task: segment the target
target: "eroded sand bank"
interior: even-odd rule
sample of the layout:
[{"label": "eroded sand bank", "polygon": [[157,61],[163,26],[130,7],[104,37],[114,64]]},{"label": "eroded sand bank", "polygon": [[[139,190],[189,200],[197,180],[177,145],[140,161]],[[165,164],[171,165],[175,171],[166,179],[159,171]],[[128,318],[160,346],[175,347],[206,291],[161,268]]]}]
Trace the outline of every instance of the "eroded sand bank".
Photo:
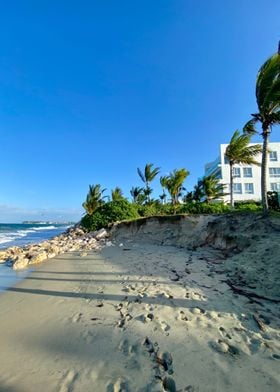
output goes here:
[{"label": "eroded sand bank", "polygon": [[217,392],[221,391],[272,392],[280,391],[280,375],[279,304],[268,301],[252,301],[248,298],[233,293],[226,281],[224,261],[218,251],[207,249],[188,250],[165,246],[128,242],[121,246],[106,247],[100,252],[92,252],[82,258],[77,254],[64,254],[41,265],[21,283],[0,295],[0,345],[1,349],[0,390],[9,392],[55,391],[59,392],[82,391],[174,391]]}]

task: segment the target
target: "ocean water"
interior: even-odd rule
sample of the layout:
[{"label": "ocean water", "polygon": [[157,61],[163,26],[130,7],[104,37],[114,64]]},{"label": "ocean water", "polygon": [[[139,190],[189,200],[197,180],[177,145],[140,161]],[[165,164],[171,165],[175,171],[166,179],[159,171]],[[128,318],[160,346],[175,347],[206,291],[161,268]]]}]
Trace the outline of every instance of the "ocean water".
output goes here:
[{"label": "ocean water", "polygon": [[4,224],[0,223],[0,249],[5,248],[12,246],[18,246],[20,247],[28,244],[41,242],[49,239],[60,234],[66,230],[66,229],[71,226],[63,224],[24,224]]},{"label": "ocean water", "polygon": [[[0,224],[0,249],[6,248],[12,246],[17,246],[21,247],[32,243],[36,243],[47,240],[62,233],[70,226],[63,224]],[[27,269],[22,271],[14,271],[8,264],[0,264],[0,292],[5,290],[14,285],[26,277],[31,271],[31,269]]]}]

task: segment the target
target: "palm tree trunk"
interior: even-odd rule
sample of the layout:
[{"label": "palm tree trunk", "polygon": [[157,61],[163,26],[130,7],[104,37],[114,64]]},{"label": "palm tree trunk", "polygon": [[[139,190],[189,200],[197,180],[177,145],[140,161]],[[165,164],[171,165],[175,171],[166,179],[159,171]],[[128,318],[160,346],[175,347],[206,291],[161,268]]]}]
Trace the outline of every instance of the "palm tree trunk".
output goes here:
[{"label": "palm tree trunk", "polygon": [[149,187],[149,183],[147,180],[146,182],[146,186],[147,198],[147,202],[150,203]]},{"label": "palm tree trunk", "polygon": [[261,170],[261,195],[262,199],[263,215],[266,216],[268,215],[268,211],[267,190],[267,183],[266,179],[267,165],[268,144],[269,140],[270,128],[265,124],[263,124],[263,134],[262,132],[263,140],[262,163]]},{"label": "palm tree trunk", "polygon": [[234,209],[233,191],[233,165],[234,164],[230,163],[230,208],[233,209]]}]

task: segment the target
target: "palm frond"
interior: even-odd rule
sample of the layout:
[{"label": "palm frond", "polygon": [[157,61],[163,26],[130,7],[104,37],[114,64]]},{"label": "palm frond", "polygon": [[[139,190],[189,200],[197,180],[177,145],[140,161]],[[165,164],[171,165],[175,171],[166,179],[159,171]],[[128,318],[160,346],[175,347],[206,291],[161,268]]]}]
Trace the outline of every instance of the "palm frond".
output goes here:
[{"label": "palm frond", "polygon": [[143,173],[140,168],[137,168],[137,172],[142,181],[145,183],[146,181],[145,177]]},{"label": "palm frond", "polygon": [[146,182],[151,182],[156,176],[160,171],[160,168],[158,167],[153,168],[154,165],[151,163],[147,163],[145,167],[145,176]]},{"label": "palm frond", "polygon": [[260,112],[265,111],[270,111],[269,105],[272,101],[272,97],[275,93],[273,93],[274,88],[274,84],[279,80],[280,74],[280,56],[277,52],[267,60],[262,66],[259,71],[257,76],[256,89],[256,96],[257,102]]},{"label": "palm frond", "polygon": [[257,133],[257,131],[255,127],[255,125],[257,121],[257,120],[253,118],[254,119],[249,120],[244,126],[243,129],[243,133],[247,134],[252,135]]},{"label": "palm frond", "polygon": [[271,87],[268,94],[266,96],[264,100],[263,107],[264,105],[265,110],[269,112],[269,114],[280,109],[280,73],[278,77],[274,82]]},{"label": "palm frond", "polygon": [[238,130],[235,131],[225,152],[225,157],[229,160],[231,164],[251,164],[260,165],[258,161],[254,158],[259,155],[262,151],[262,146],[258,144],[250,146],[248,145],[251,138],[251,134],[241,134]]},{"label": "palm frond", "polygon": [[280,124],[280,110],[276,112],[275,112],[270,115],[270,121],[271,125],[276,125]]}]

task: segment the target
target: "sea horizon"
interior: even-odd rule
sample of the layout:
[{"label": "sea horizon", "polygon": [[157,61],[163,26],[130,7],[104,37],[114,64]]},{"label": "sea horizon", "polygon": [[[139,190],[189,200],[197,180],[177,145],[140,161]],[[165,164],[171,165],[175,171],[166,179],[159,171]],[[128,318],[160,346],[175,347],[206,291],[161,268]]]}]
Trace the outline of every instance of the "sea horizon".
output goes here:
[{"label": "sea horizon", "polygon": [[33,243],[38,243],[52,238],[62,233],[74,224],[73,222],[59,222],[45,221],[47,222],[39,221],[25,221],[20,223],[0,223],[0,249],[8,248],[12,246],[17,246],[21,247]]}]

